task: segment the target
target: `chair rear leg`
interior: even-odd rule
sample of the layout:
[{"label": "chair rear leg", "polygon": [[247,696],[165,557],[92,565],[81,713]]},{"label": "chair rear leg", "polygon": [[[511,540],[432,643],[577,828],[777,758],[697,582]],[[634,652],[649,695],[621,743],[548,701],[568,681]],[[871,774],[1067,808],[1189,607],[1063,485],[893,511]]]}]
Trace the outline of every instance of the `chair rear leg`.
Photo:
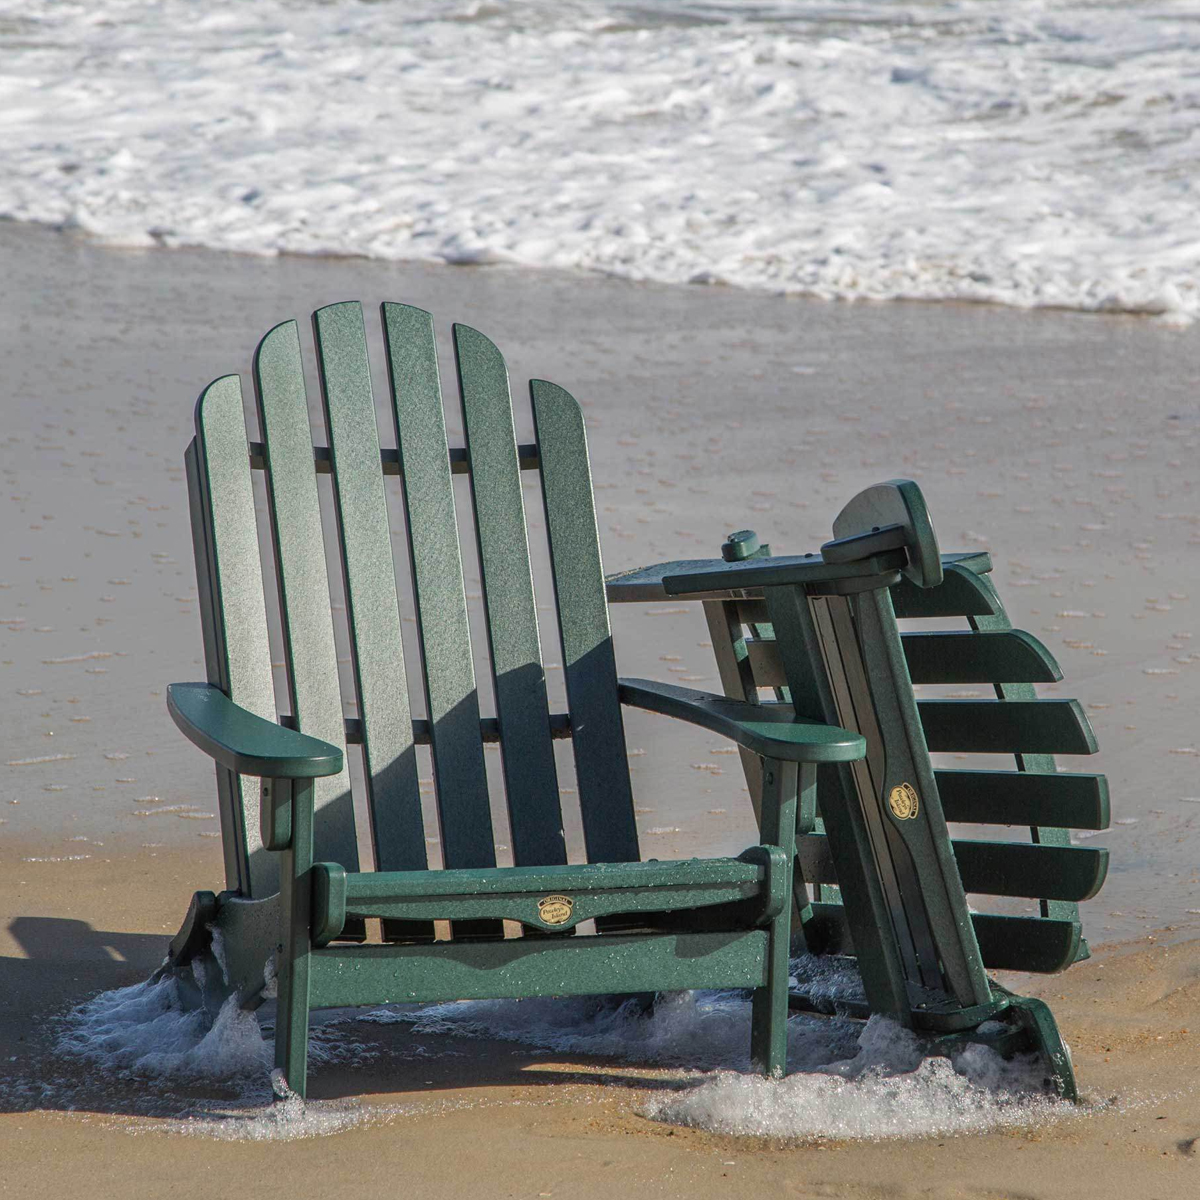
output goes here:
[{"label": "chair rear leg", "polygon": [[[772,1078],[783,1077],[787,1067],[787,1022],[789,1010],[789,963],[792,903],[785,903],[770,924],[765,985],[754,991],[752,1002],[751,1060],[755,1069]],[[810,806],[815,803],[816,767],[809,764],[798,765],[774,760],[764,760],[762,800],[760,824],[764,844],[786,848],[786,879],[782,881],[784,894],[791,899],[797,810],[807,801]]]},{"label": "chair rear leg", "polygon": [[297,781],[273,781],[273,787],[291,787],[291,843],[282,851],[280,931],[276,960],[278,984],[274,1064],[283,1074],[289,1089],[303,1099],[306,1095],[311,953],[311,890],[313,797],[311,780]]},{"label": "chair rear leg", "polygon": [[751,1058],[754,1069],[771,1078],[783,1078],[787,1069],[787,1021],[789,1013],[789,949],[790,913],[787,906],[770,927],[766,986],[754,990],[752,1000]]}]

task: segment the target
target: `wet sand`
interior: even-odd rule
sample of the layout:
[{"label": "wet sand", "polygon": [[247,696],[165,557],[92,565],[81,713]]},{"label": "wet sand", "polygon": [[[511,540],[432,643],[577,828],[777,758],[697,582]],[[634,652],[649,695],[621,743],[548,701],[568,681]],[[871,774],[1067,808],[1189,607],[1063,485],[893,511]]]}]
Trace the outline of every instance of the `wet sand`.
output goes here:
[{"label": "wet sand", "polygon": [[[6,564],[0,571],[0,720],[5,728],[0,820],[0,1109],[0,1195],[127,1194],[213,1194],[223,1175],[267,1197],[302,1187],[323,1167],[332,1191],[429,1195],[726,1195],[765,1186],[793,1196],[1184,1196],[1200,1186],[1191,1023],[1198,1022],[1200,873],[1197,862],[1200,629],[1200,334],[1139,320],[942,305],[837,306],[709,288],[679,289],[518,270],[106,249],[44,230],[0,224],[6,295],[0,318],[6,423],[3,446]],[[432,1067],[315,1073],[315,1095],[358,1095],[416,1109],[385,1124],[279,1148],[122,1133],[134,1108],[114,1087],[109,1108],[66,1114],[15,1084],[49,1072],[45,1016],[104,989],[139,980],[156,965],[195,888],[222,885],[211,768],[173,729],[162,703],[166,683],[203,674],[182,464],[195,394],[214,375],[248,368],[255,340],[275,322],[345,298],[404,300],[483,329],[505,350],[518,398],[529,374],[560,381],[586,405],[607,570],[714,552],[727,530],[751,525],[781,553],[816,548],[841,504],[863,485],[902,474],[922,483],[946,550],[990,546],[1012,619],[1044,639],[1067,676],[1052,694],[1080,696],[1095,725],[1103,752],[1080,768],[1108,771],[1119,825],[1092,843],[1113,848],[1110,881],[1084,917],[1092,944],[1126,942],[1056,979],[1018,982],[1050,1000],[1074,1050],[1089,1115],[1025,1137],[1009,1133],[905,1145],[765,1145],[663,1127],[636,1114],[644,1073],[472,1041]],[[646,852],[661,856],[742,848],[753,836],[736,758],[712,759],[712,742],[644,716],[628,723]],[[716,685],[699,616],[630,605],[614,613],[622,670]]]}]

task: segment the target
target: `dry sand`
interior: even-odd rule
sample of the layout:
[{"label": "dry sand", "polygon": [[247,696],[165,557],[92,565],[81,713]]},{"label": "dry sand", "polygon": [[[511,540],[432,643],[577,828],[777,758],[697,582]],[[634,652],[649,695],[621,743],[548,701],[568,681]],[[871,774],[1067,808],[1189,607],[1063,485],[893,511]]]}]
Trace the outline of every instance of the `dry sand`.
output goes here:
[{"label": "dry sand", "polygon": [[[802,1197],[1200,1197],[1200,1122],[1193,1086],[1200,1063],[1200,906],[1198,745],[1200,562],[1200,334],[1137,320],[940,305],[832,306],[717,289],[676,289],[503,269],[107,250],[46,231],[0,224],[3,300],[5,565],[0,570],[0,775],[0,1195],[288,1195],[321,1187],[335,1194],[442,1196],[702,1196],[771,1191]],[[47,1016],[104,989],[138,981],[155,966],[194,889],[222,884],[210,767],[170,726],[161,697],[167,681],[200,677],[200,643],[181,462],[195,393],[212,376],[248,367],[254,340],[276,321],[346,297],[405,300],[484,329],[506,352],[515,382],[533,374],[560,381],[587,405],[607,569],[713,552],[726,530],[751,524],[781,552],[816,548],[841,503],[866,483],[904,474],[922,483],[947,550],[990,545],[1013,620],[1044,638],[1067,672],[1056,694],[1081,696],[1096,726],[1120,824],[1094,843],[1113,848],[1111,879],[1084,919],[1098,955],[1060,978],[1016,982],[1051,1001],[1073,1050],[1088,1106],[1081,1116],[1044,1129],[898,1144],[767,1144],[669,1128],[637,1115],[641,1098],[663,1082],[652,1072],[471,1041],[437,1058],[315,1073],[313,1094],[399,1107],[382,1123],[279,1147],[173,1136],[176,1123],[135,1118],[138,1097],[84,1080],[40,1098],[29,1083],[68,1071],[48,1055]],[[655,855],[741,847],[751,839],[738,771],[690,771],[710,747],[648,717],[628,726],[643,827]],[[631,606],[615,615],[624,670],[716,682],[697,617]]]}]

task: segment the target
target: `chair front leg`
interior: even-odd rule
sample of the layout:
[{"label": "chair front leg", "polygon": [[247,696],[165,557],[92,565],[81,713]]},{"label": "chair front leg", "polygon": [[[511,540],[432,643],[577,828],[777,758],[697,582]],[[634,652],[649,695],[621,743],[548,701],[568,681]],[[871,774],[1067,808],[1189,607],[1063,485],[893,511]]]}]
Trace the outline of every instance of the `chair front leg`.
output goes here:
[{"label": "chair front leg", "polygon": [[[311,946],[311,872],[313,856],[313,780],[277,780],[264,780],[264,789],[270,788],[274,809],[284,805],[290,810],[290,837],[281,851],[280,891],[280,930],[276,950],[276,968],[278,987],[275,1033],[275,1065],[283,1074],[289,1088],[302,1098],[306,1095],[306,1069],[309,1007],[309,977]],[[281,788],[290,794],[290,803],[278,793]]]},{"label": "chair front leg", "polygon": [[[787,1067],[787,1032],[791,904],[784,904],[769,926],[766,984],[754,991],[752,1005],[751,1061],[755,1069],[770,1077],[783,1077]],[[763,763],[763,784],[761,814],[761,836],[764,844],[778,846],[787,850],[784,895],[791,895],[799,795],[812,804],[816,785],[816,766],[766,759]]]}]

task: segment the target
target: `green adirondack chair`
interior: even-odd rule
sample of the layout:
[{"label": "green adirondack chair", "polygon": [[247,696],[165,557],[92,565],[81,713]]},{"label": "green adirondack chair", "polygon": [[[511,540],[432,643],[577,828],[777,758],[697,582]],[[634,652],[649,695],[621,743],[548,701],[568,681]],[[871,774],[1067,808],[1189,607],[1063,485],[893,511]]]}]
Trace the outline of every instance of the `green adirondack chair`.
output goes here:
[{"label": "green adirondack chair", "polygon": [[[1091,754],[1097,747],[1088,720],[1076,700],[1038,699],[1033,684],[1061,679],[1056,662],[1036,638],[1013,628],[987,575],[992,566],[988,554],[940,554],[918,486],[899,480],[861,492],[839,516],[821,558],[841,565],[908,546],[903,566],[848,585],[806,581],[814,558],[773,558],[751,530],[730,535],[722,561],[668,563],[610,578],[611,602],[686,596],[702,600],[725,694],[741,702],[823,716],[867,737],[868,755],[852,764],[819,768],[818,807],[799,812],[794,921],[809,952],[857,955],[866,1003],[839,1002],[840,1011],[859,1016],[881,1012],[930,1035],[945,1053],[966,1040],[985,1041],[1005,1053],[1033,1046],[1044,1054],[1053,1086],[1065,1098],[1078,1096],[1069,1054],[1045,1003],[1014,995],[985,975],[990,968],[1054,973],[1087,956],[1077,905],[1097,893],[1108,869],[1107,850],[1071,846],[1067,828],[1104,829],[1109,823],[1108,789],[1103,775],[1057,772],[1054,753]],[[1030,826],[1029,842],[950,840],[945,821]],[[1015,769],[933,769],[930,751],[1015,756]],[[1037,899],[1036,916],[969,912],[964,893]],[[988,685],[995,698],[915,698],[912,684]],[[965,618],[967,629],[899,630],[897,618],[930,621]],[[829,1003],[799,988],[792,996],[793,1007],[827,1011]],[[753,796],[759,787],[760,764],[742,754]]]},{"label": "green adirondack chair", "polygon": [[[537,444],[517,445],[505,363],[492,343],[470,327],[453,327],[466,446],[447,446],[432,318],[416,308],[385,303],[382,316],[396,449],[381,447],[361,308],[350,302],[313,315],[327,447],[313,446],[297,325],[281,323],[259,343],[253,370],[261,440],[248,439],[239,376],[221,377],[202,392],[186,457],[207,680],[169,688],[168,707],[180,729],[215,760],[227,878],[224,892],[197,892],[165,964],[195,1005],[260,1004],[276,983],[275,1060],[293,1091],[305,1095],[308,1017],[312,1008],[405,1002],[735,987],[753,989],[752,1060],[768,1075],[785,1071],[791,898],[797,811],[813,810],[817,764],[852,763],[865,753],[864,737],[824,721],[659,684],[616,679],[581,412],[567,392],[544,381],[530,383]],[[761,843],[735,858],[640,861],[620,703],[669,714],[726,737],[761,761]],[[520,470],[540,471],[569,712],[550,712],[540,647]],[[451,476],[469,473],[496,713],[480,716]],[[411,711],[399,598],[386,497],[392,476],[402,502],[422,674],[423,716]],[[571,738],[587,863],[568,863],[552,740]],[[485,769],[484,743],[499,741],[514,867],[498,867]],[[429,870],[416,747],[430,746],[443,866]],[[346,745],[359,746],[374,870],[361,870]],[[280,617],[286,714],[277,712],[267,610]],[[261,561],[252,472],[265,473],[270,549]],[[322,527],[320,475],[331,475],[335,529]],[[822,568],[830,577],[857,578],[878,569],[872,560]],[[339,686],[338,636],[349,637],[352,679]],[[346,614],[331,603],[327,544]],[[379,920],[382,940],[366,944],[366,921]],[[522,937],[503,937],[504,921],[519,923]],[[572,936],[583,921],[595,921],[596,934]]]}]

